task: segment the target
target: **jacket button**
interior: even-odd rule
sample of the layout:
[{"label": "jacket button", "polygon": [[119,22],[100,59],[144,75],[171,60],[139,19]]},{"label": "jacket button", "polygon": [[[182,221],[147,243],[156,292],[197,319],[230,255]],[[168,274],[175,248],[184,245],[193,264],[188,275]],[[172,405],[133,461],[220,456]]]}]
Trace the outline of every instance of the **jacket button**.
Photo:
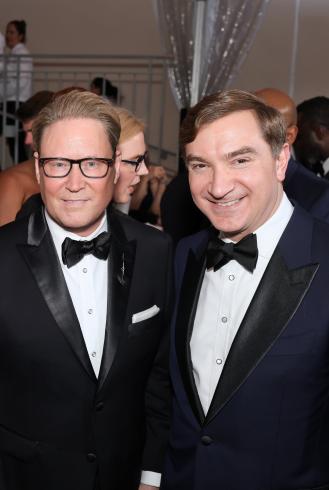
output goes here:
[{"label": "jacket button", "polygon": [[93,462],[95,462],[97,458],[95,454],[93,453],[88,453],[87,456],[87,460],[92,463]]},{"label": "jacket button", "polygon": [[213,439],[209,436],[205,435],[201,437],[201,441],[203,445],[207,446],[213,443]]},{"label": "jacket button", "polygon": [[100,401],[100,403],[99,401],[96,405],[96,411],[101,411],[103,409],[104,405],[104,403]]}]

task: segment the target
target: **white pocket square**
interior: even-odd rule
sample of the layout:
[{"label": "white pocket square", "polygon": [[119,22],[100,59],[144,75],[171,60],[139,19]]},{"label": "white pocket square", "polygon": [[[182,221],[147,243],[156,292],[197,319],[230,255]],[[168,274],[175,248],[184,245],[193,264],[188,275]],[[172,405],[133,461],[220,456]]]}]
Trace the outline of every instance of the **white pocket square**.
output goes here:
[{"label": "white pocket square", "polygon": [[160,309],[157,305],[153,305],[153,306],[147,309],[140,312],[136,313],[132,315],[132,323],[136,323],[150,318],[156,315],[160,310]]}]

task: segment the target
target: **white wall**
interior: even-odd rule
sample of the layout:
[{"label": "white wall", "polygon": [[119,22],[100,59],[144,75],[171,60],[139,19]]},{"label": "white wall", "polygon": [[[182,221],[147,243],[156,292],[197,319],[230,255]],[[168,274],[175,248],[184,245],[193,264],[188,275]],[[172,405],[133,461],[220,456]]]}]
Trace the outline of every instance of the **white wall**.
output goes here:
[{"label": "white wall", "polygon": [[[274,87],[289,92],[290,76],[295,8],[295,0],[272,0],[269,4],[264,22],[256,36],[255,42],[243,65],[240,73],[234,83],[235,87],[243,88],[249,90],[254,90],[265,87]],[[298,51],[295,75],[295,82],[292,96],[297,103],[317,95],[324,95],[329,96],[329,65],[325,56],[326,48],[329,44],[329,0],[300,0],[300,11],[298,31]]]},{"label": "white wall", "polygon": [[[80,54],[163,54],[159,35],[153,15],[152,0],[25,0],[1,0],[1,20],[0,27],[3,31],[8,20],[24,18],[28,24],[28,46],[33,53]],[[243,65],[240,73],[234,83],[234,87],[252,90],[268,86],[275,87],[289,91],[292,34],[294,15],[295,0],[271,0],[264,22],[256,36],[255,42]],[[324,54],[329,43],[329,0],[300,0],[300,16],[296,78],[294,97],[297,102],[320,94],[329,96],[329,64]],[[169,93],[166,110],[169,115],[165,137],[166,145],[171,149],[176,150],[176,139],[178,120],[178,114]]]}]

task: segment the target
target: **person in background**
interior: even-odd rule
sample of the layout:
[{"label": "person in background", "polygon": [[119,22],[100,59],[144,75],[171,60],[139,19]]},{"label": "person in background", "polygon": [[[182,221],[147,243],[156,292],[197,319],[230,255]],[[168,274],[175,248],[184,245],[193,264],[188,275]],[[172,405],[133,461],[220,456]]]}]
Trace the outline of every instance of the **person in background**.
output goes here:
[{"label": "person in background", "polygon": [[120,133],[119,119],[112,105],[92,93],[73,91],[56,98],[40,112],[33,125],[36,171],[43,202],[33,213],[0,229],[0,472],[1,490],[151,490],[159,487],[169,428],[170,388],[168,373],[168,323],[170,312],[171,270],[171,246],[169,237],[126,216],[110,206],[119,168],[119,154],[116,150]]},{"label": "person in background", "polygon": [[[31,158],[26,161],[5,170],[0,174],[0,226],[13,221],[24,203],[33,195],[40,191],[35,172],[34,158]],[[53,96],[53,92],[49,91],[40,91],[35,94],[20,106],[16,114],[22,123],[25,134],[24,144],[32,150],[33,145],[32,130],[32,125],[41,109],[47,105],[51,100]]]},{"label": "person in background", "polygon": [[[0,109],[2,113],[6,103],[7,121],[7,125],[11,126],[15,125],[15,115],[17,108],[31,96],[32,92],[32,80],[33,66],[31,57],[18,57],[21,55],[30,55],[29,51],[26,46],[26,22],[23,20],[14,20],[8,23],[6,30],[6,45],[9,50],[10,56],[6,65],[2,64],[1,68],[0,85],[0,101],[3,100]],[[8,148],[13,162],[21,162],[27,160],[24,144],[24,134],[19,130],[18,137],[18,156],[16,160],[15,155],[15,137],[7,137]],[[1,134],[3,130],[1,120]],[[17,70],[19,74],[17,79]]]},{"label": "person in background", "polygon": [[[329,222],[329,182],[325,179],[321,179],[299,162],[294,159],[291,154],[289,161],[283,185],[288,198],[295,200],[300,205],[314,216],[325,221]],[[271,88],[264,88],[254,93],[267,104],[280,112],[286,124],[286,138],[291,150],[298,134],[297,119],[297,113],[294,101],[285,93],[277,89]]]},{"label": "person in background", "polygon": [[5,42],[5,38],[1,31],[0,34],[0,55],[3,55],[4,54]]},{"label": "person in background", "polygon": [[118,89],[116,86],[112,85],[111,81],[101,77],[97,77],[92,80],[90,87],[90,91],[107,99],[111,102],[115,104],[119,103],[118,102]]},{"label": "person in background", "polygon": [[132,197],[131,202],[130,215],[139,221],[154,225],[161,229],[162,229],[160,208],[161,201],[169,180],[166,171],[163,166],[155,165],[149,165],[149,173],[141,178],[141,181],[138,185]]},{"label": "person in background", "polygon": [[299,131],[294,145],[294,149],[297,159],[304,165],[317,174],[329,180],[329,97],[319,96],[306,100],[297,106],[298,118],[298,125]]},{"label": "person in background", "polygon": [[126,109],[117,107],[115,109],[119,117],[121,128],[118,150],[121,152],[121,158],[119,178],[114,189],[114,206],[128,215],[131,198],[142,176],[147,175],[149,171],[147,167],[148,162],[147,151],[144,134],[145,126],[143,122]]}]

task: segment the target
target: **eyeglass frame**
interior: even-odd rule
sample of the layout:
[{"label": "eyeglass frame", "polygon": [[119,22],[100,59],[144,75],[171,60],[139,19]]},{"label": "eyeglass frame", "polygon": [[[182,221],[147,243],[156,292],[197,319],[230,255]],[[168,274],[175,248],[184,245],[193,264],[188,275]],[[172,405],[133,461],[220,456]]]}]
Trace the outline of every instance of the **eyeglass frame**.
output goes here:
[{"label": "eyeglass frame", "polygon": [[135,173],[137,173],[140,169],[142,163],[143,161],[146,167],[149,165],[148,154],[149,154],[147,150],[146,150],[143,155],[139,155],[135,160],[123,159],[121,159],[121,162],[126,163],[131,165],[135,165]]},{"label": "eyeglass frame", "polygon": [[[41,166],[46,177],[51,178],[62,178],[67,177],[70,173],[74,164],[78,164],[80,171],[84,177],[88,178],[95,179],[105,178],[108,174],[109,169],[115,162],[115,158],[107,159],[109,158],[91,157],[87,157],[80,159],[72,159],[61,157],[54,157],[42,158],[38,157],[39,166]],[[90,176],[85,174],[81,167],[81,162],[90,160],[99,161],[107,162],[107,169],[105,174],[101,176]],[[45,163],[50,160],[61,160],[70,163],[70,167],[68,171],[65,175],[57,176],[52,176],[47,174],[44,167]]]}]

